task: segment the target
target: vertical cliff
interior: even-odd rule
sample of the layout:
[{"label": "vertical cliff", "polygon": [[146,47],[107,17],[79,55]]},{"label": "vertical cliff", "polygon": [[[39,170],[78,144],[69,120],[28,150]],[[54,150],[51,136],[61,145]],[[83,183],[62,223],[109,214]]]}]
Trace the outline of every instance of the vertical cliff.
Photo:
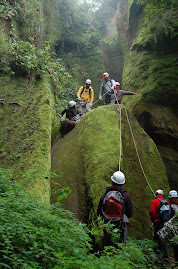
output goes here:
[{"label": "vertical cliff", "polygon": [[[176,180],[178,155],[177,150],[177,117],[176,102],[178,93],[177,88],[177,55],[176,14],[176,6],[174,2],[172,10],[167,2],[163,8],[159,7],[160,3],[158,2],[142,5],[135,1],[120,0],[122,1],[114,1],[116,9],[112,11],[112,16],[115,20],[117,30],[115,33],[115,25],[113,28],[113,20],[108,16],[105,20],[103,28],[106,29],[103,33],[103,38],[101,45],[105,61],[105,67],[112,77],[116,80],[122,82],[121,88],[130,91],[139,92],[136,98],[131,98],[124,97],[123,102],[135,116],[143,128],[152,138],[155,142],[159,150],[165,165],[171,188],[178,188]],[[110,10],[113,2],[111,0],[107,5],[108,10]],[[110,35],[106,30],[112,28],[114,32],[110,31]]]}]

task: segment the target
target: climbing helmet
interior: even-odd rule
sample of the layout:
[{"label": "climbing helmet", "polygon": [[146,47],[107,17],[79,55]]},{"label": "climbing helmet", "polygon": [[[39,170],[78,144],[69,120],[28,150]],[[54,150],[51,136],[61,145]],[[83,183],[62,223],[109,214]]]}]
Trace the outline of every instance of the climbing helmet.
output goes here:
[{"label": "climbing helmet", "polygon": [[111,180],[115,183],[120,184],[124,184],[125,182],[125,176],[121,171],[117,171],[111,176]]},{"label": "climbing helmet", "polygon": [[177,191],[173,190],[172,189],[169,193],[169,198],[173,198],[178,197],[178,195]]},{"label": "climbing helmet", "polygon": [[73,107],[77,104],[76,103],[75,101],[69,101],[69,107]]},{"label": "climbing helmet", "polygon": [[164,195],[163,190],[159,189],[155,192],[155,196],[160,195]]},{"label": "climbing helmet", "polygon": [[109,77],[109,75],[106,71],[104,74],[103,72],[103,77],[105,78]]},{"label": "climbing helmet", "polygon": [[90,79],[86,79],[85,83],[91,85],[91,80]]}]

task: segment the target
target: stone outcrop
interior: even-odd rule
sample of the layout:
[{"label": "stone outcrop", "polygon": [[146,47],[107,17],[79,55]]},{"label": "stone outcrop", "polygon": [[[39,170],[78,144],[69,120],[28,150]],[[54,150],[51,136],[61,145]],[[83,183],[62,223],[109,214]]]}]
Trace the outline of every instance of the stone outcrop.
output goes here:
[{"label": "stone outcrop", "polygon": [[1,86],[0,91],[0,97],[4,100],[3,104],[0,104],[0,120],[1,124],[0,141],[0,166],[12,170],[14,176],[11,180],[21,183],[22,188],[35,197],[48,204],[50,199],[50,183],[51,157],[50,153],[51,149],[51,141],[59,131],[60,123],[55,110],[55,103],[49,82],[45,79],[38,81],[30,81],[25,78],[19,78],[13,79],[7,76],[5,77],[0,77],[0,82]]},{"label": "stone outcrop", "polygon": [[[96,210],[101,194],[105,191],[105,187],[112,184],[110,178],[114,171],[118,171],[120,146],[120,130],[119,126],[120,112],[118,105],[111,105],[109,106],[103,106],[93,110],[87,114],[69,134],[63,139],[58,140],[52,147],[52,169],[57,175],[51,184],[52,193],[51,202],[56,202],[61,189],[65,187],[70,187],[72,191],[68,198],[62,201],[63,207],[72,211],[78,219],[85,221],[96,216]],[[123,187],[130,193],[134,207],[134,214],[130,222],[131,226],[129,232],[134,238],[149,237],[150,233],[149,207],[154,195],[149,187],[141,169],[138,159],[124,108],[122,108],[122,147],[121,170],[126,174],[126,183]],[[135,140],[144,171],[153,190],[163,188],[166,194],[169,188],[164,166],[155,144],[144,131],[133,116],[129,113],[129,121],[132,127]]]}]

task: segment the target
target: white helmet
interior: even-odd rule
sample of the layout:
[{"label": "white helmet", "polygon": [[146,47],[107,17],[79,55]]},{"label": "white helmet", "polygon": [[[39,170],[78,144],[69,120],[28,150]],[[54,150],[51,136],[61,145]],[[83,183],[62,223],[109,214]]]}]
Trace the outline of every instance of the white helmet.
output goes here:
[{"label": "white helmet", "polygon": [[76,105],[76,102],[74,101],[69,101],[69,107],[72,107]]},{"label": "white helmet", "polygon": [[116,85],[120,86],[120,83],[116,81]]},{"label": "white helmet", "polygon": [[86,79],[85,83],[91,85],[91,80],[90,79]]},{"label": "white helmet", "polygon": [[172,189],[169,193],[169,198],[171,198],[178,197],[178,195],[177,191],[173,190]]},{"label": "white helmet", "polygon": [[103,76],[104,78],[109,77],[109,75],[106,71],[104,74],[103,72]]},{"label": "white helmet", "polygon": [[111,175],[111,180],[115,183],[120,184],[124,184],[125,182],[125,175],[120,171],[116,171],[113,175],[112,177]]},{"label": "white helmet", "polygon": [[164,195],[163,190],[160,189],[155,192],[155,196],[160,195]]}]

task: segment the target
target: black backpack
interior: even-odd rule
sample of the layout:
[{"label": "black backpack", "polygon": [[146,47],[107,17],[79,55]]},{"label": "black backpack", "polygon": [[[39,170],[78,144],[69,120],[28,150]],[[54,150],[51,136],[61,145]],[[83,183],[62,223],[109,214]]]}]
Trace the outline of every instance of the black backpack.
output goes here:
[{"label": "black backpack", "polygon": [[126,191],[122,190],[118,191],[114,190],[112,191],[107,192],[103,200],[102,209],[101,207],[102,216],[104,220],[105,224],[106,223],[110,221],[113,224],[120,224],[120,226],[123,222],[123,216],[125,212],[124,199],[124,198],[122,195],[122,193]]},{"label": "black backpack", "polygon": [[158,198],[155,199],[157,199],[161,202],[160,203],[158,214],[160,219],[160,221],[165,222],[169,220],[170,220],[171,216],[171,213],[170,206],[166,200],[162,200]]}]

